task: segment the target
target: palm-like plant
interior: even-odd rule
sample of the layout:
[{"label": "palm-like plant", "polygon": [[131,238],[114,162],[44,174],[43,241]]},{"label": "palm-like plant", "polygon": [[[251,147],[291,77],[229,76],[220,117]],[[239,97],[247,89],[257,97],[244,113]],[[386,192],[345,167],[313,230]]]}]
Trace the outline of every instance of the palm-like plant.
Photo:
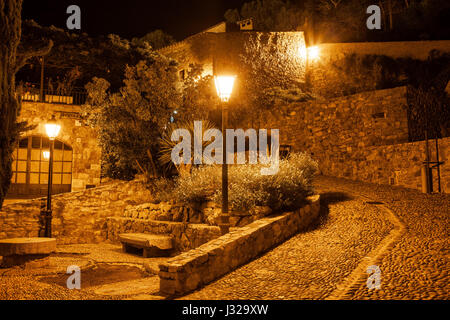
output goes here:
[{"label": "palm-like plant", "polygon": [[[159,160],[162,165],[169,167],[173,165],[177,170],[178,174],[181,175],[190,174],[192,167],[193,158],[194,152],[194,121],[179,121],[181,122],[171,123],[167,125],[166,129],[162,134],[160,139],[160,143]],[[178,141],[172,141],[171,137],[174,130],[177,129],[184,129],[188,130],[192,138],[191,141],[191,158],[188,164],[182,163],[178,165],[175,165],[172,160],[172,151],[175,146],[180,142]],[[203,137],[205,132],[211,129],[215,129],[216,127],[213,123],[207,120],[202,120],[202,129],[201,136]],[[206,147],[212,142],[208,141],[204,142],[202,138],[202,151]],[[206,160],[211,160],[209,159],[203,159]]]}]

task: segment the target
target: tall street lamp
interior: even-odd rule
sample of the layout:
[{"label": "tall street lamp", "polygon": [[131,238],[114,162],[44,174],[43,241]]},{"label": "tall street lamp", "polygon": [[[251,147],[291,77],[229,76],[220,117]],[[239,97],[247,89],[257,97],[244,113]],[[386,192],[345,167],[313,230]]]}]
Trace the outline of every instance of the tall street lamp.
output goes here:
[{"label": "tall street lamp", "polygon": [[222,175],[222,209],[220,228],[223,235],[229,232],[229,228],[228,199],[228,169],[227,158],[226,133],[228,118],[228,111],[227,104],[230,98],[233,88],[236,76],[215,76],[215,83],[218,95],[221,101],[222,113],[222,136],[223,142],[222,146],[223,150]]},{"label": "tall street lamp", "polygon": [[45,126],[46,132],[49,138],[50,142],[50,148],[49,163],[48,184],[47,207],[45,219],[45,237],[51,238],[52,230],[51,232],[52,210],[51,204],[52,186],[53,169],[54,147],[54,143],[55,139],[58,135],[61,127],[56,121],[54,114]]}]

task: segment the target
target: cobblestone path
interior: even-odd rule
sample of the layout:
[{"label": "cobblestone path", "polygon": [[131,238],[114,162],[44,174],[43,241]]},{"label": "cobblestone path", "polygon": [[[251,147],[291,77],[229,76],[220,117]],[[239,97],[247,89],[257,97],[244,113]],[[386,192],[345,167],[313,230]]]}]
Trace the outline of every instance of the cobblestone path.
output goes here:
[{"label": "cobblestone path", "polygon": [[[307,232],[299,234],[260,257],[201,289],[186,296],[181,299],[445,299],[449,299],[449,272],[450,268],[448,242],[449,210],[450,195],[426,195],[414,190],[364,183],[329,177],[319,177],[316,183],[316,190],[321,194],[322,210],[320,223]],[[368,276],[367,267],[374,264],[379,265],[381,272],[381,290],[368,290],[366,283]]]}]

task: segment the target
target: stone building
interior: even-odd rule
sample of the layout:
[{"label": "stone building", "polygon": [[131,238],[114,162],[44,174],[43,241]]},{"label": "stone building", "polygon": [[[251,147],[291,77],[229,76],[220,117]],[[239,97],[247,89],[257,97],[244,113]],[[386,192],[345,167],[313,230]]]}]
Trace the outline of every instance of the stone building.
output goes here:
[{"label": "stone building", "polygon": [[44,151],[49,151],[49,140],[46,134],[45,127],[46,122],[54,115],[61,126],[60,134],[55,141],[53,176],[53,193],[59,193],[84,190],[100,185],[100,171],[101,149],[98,143],[96,132],[91,128],[84,125],[80,120],[80,106],[67,104],[60,104],[23,101],[22,108],[18,121],[25,121],[34,128],[22,134],[18,146],[13,155],[14,160],[12,167],[13,171],[12,184],[8,194],[8,198],[29,198],[45,196],[47,192],[49,163],[44,157]]},{"label": "stone building", "polygon": [[204,31],[189,37],[182,41],[160,49],[160,53],[177,61],[179,65],[179,79],[184,81],[192,64],[200,64],[203,68],[203,76],[217,74],[226,74],[231,73],[238,76],[236,86],[239,86],[239,80],[246,77],[246,63],[257,61],[262,63],[261,67],[274,74],[278,74],[282,68],[289,71],[289,76],[294,78],[300,82],[304,82],[306,73],[306,48],[304,32],[259,32],[248,30],[241,30],[235,25],[223,22]]},{"label": "stone building", "polygon": [[[311,101],[299,103],[277,102],[266,112],[260,114],[258,119],[252,119],[252,123],[240,123],[243,128],[275,128],[280,130],[280,152],[307,151],[318,160],[321,172],[328,175],[378,183],[399,185],[417,189],[422,189],[421,172],[425,158],[424,142],[409,143],[408,131],[407,96],[405,87],[369,91],[343,96],[337,89],[336,82],[343,81],[331,66],[338,60],[349,54],[366,55],[383,55],[395,58],[409,58],[425,60],[432,50],[450,53],[450,41],[379,42],[363,43],[332,43],[318,44],[315,48],[318,56],[314,57],[306,46],[303,32],[261,32],[238,30],[223,23],[160,50],[161,53],[178,61],[180,81],[185,79],[191,64],[203,65],[203,76],[226,73],[238,75],[233,96],[242,99],[239,83],[241,79],[248,80],[247,63],[257,61],[268,74],[291,77],[306,85],[316,98]],[[439,160],[446,162],[440,167],[441,191],[450,192],[448,153],[448,137],[438,142],[440,146]],[[436,157],[435,150],[431,150],[433,161]],[[435,187],[437,173],[433,175]]]}]

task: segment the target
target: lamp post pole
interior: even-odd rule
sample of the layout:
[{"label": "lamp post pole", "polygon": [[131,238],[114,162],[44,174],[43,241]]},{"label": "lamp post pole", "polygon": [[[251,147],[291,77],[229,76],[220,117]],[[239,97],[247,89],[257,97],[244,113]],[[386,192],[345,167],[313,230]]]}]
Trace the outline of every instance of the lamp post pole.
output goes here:
[{"label": "lamp post pole", "polygon": [[60,130],[61,126],[57,124],[54,114],[51,119],[45,126],[50,142],[50,146],[48,182],[47,207],[45,218],[45,237],[51,238],[52,234],[51,226],[52,218],[52,208],[51,204],[52,188],[53,169],[54,147],[55,138],[56,138]]},{"label": "lamp post pole", "polygon": [[229,214],[228,209],[229,211],[228,202],[228,172],[227,155],[226,132],[227,127],[228,123],[228,113],[227,102],[223,101],[221,102],[222,109],[222,128],[223,150],[222,177],[222,203],[221,226],[220,224],[221,233],[225,234],[229,232]]},{"label": "lamp post pole", "polygon": [[228,233],[230,228],[229,217],[228,192],[228,172],[227,155],[226,132],[228,124],[228,102],[230,98],[232,92],[235,79],[235,76],[215,76],[215,82],[218,95],[221,101],[222,121],[222,154],[223,158],[222,165],[222,212],[220,218],[220,225],[219,225],[222,234]]},{"label": "lamp post pole", "polygon": [[52,190],[52,184],[53,168],[54,146],[54,138],[50,138],[50,149],[49,168],[48,185],[47,204],[47,208],[45,220],[45,237],[51,238],[52,230],[51,231],[52,215],[52,208],[51,204]]},{"label": "lamp post pole", "polygon": [[43,56],[40,58],[39,59],[41,66],[40,90],[40,101],[43,102],[45,101],[44,94],[44,73],[45,63],[44,56]]}]

